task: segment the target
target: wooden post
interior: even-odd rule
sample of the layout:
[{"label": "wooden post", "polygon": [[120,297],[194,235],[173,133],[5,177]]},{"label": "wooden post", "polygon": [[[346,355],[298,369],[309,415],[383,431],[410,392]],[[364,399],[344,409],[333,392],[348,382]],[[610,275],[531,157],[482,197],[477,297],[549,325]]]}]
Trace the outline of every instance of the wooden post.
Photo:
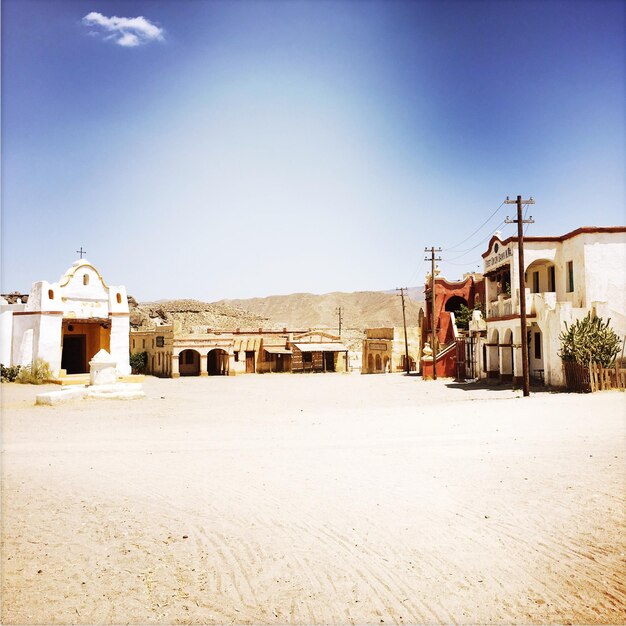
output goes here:
[{"label": "wooden post", "polygon": [[529,396],[529,374],[527,325],[526,309],[525,288],[524,248],[523,247],[523,223],[533,223],[532,217],[526,221],[523,219],[522,210],[522,204],[535,204],[532,197],[528,200],[523,200],[519,194],[515,202],[508,199],[504,202],[510,204],[517,203],[517,220],[509,221],[507,217],[507,223],[516,222],[518,233],[518,251],[520,311],[522,360],[523,382],[523,394],[525,397]]}]

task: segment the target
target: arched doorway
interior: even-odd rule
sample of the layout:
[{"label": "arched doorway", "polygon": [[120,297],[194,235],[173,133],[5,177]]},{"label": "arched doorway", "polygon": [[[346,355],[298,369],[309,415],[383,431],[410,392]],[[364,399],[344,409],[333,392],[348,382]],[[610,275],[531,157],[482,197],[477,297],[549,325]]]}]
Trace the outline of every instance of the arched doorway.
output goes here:
[{"label": "arched doorway", "polygon": [[491,378],[497,378],[500,370],[499,357],[499,334],[497,329],[494,329],[489,333],[489,337],[487,347],[487,375]]},{"label": "arched doorway", "polygon": [[535,379],[541,382],[545,382],[544,348],[543,343],[543,335],[539,326],[534,322],[528,332],[529,346],[528,355],[530,366],[530,375]]},{"label": "arched doorway", "polygon": [[190,349],[186,349],[181,352],[179,356],[179,371],[181,376],[199,376],[200,372],[200,355],[196,350]]},{"label": "arched doorway", "polygon": [[371,374],[374,370],[374,357],[372,353],[368,353],[367,364],[367,372]]},{"label": "arched doorway", "polygon": [[511,330],[507,329],[504,334],[503,342],[501,346],[501,366],[500,371],[502,380],[513,380],[514,364],[514,357],[513,334]]},{"label": "arched doorway", "polygon": [[222,349],[213,349],[208,353],[207,360],[207,367],[208,375],[212,376],[219,375],[228,375],[229,371],[229,353]]},{"label": "arched doorway", "polygon": [[445,306],[445,310],[449,312],[456,312],[461,309],[461,305],[468,306],[467,300],[460,296],[456,295],[451,297],[446,301]]},{"label": "arched doorway", "polygon": [[380,354],[376,354],[375,359],[375,364],[376,372],[378,373],[382,371],[382,361],[381,356]]}]

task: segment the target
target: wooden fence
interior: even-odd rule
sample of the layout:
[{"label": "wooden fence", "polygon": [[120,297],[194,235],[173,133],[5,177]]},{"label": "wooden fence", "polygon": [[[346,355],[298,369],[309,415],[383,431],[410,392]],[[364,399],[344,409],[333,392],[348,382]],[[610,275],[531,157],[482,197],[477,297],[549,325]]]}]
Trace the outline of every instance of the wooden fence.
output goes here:
[{"label": "wooden fence", "polygon": [[590,387],[592,392],[596,391],[613,390],[622,390],[626,389],[626,368],[621,367],[616,363],[615,367],[609,368],[603,368],[601,364],[590,363],[589,368]]}]

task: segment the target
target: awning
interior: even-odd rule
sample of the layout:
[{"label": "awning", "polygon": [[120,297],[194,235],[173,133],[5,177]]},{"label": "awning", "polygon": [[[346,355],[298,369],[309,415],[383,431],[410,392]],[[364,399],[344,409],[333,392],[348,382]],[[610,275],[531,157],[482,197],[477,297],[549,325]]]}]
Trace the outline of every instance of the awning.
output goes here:
[{"label": "awning", "polygon": [[292,351],[288,349],[283,346],[264,346],[265,353],[266,352],[272,354],[292,354]]},{"label": "awning", "polygon": [[233,348],[235,352],[246,351],[258,351],[260,347],[261,339],[259,338],[244,338],[242,339],[235,339]]},{"label": "awning", "polygon": [[344,344],[338,343],[293,343],[301,352],[344,352],[349,350]]}]

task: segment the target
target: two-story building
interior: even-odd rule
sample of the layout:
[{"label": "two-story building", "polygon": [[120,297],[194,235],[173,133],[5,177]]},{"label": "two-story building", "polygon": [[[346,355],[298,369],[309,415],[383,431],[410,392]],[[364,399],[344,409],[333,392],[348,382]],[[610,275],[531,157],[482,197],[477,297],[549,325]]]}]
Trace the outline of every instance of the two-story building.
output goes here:
[{"label": "two-story building", "polygon": [[[524,248],[528,350],[530,377],[553,386],[564,386],[564,373],[559,355],[560,345],[559,336],[567,324],[582,318],[591,311],[604,318],[611,318],[611,326],[622,338],[626,333],[626,227],[583,227],[559,237],[524,237]],[[483,253],[485,285],[486,323],[487,328],[484,373],[489,377],[521,384],[523,374],[521,348],[520,302],[518,237],[511,237],[503,240],[496,234],[490,241],[487,251]]]}]

